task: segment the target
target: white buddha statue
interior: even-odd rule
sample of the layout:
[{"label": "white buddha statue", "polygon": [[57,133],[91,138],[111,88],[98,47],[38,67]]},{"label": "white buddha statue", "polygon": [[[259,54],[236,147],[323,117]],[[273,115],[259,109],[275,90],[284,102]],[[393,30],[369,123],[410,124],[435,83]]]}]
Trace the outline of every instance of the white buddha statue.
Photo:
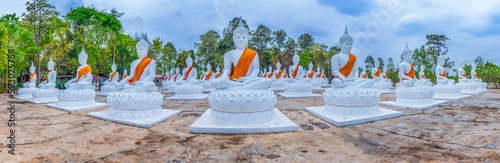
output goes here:
[{"label": "white buddha statue", "polygon": [[123,87],[124,91],[129,91],[133,92],[138,91],[152,91],[157,90],[154,81],[153,83],[156,73],[156,65],[155,61],[147,56],[149,46],[147,42],[141,39],[136,45],[137,53],[139,59],[133,61],[130,67],[131,71],[129,76],[124,79],[117,84],[117,87]]},{"label": "white buddha statue", "polygon": [[222,72],[220,72],[220,68],[218,67],[216,67],[216,70],[215,75],[216,73],[215,79],[219,78],[222,74]]},{"label": "white buddha statue", "polygon": [[289,72],[290,77],[295,80],[299,80],[304,77],[306,73],[303,67],[299,65],[300,59],[300,57],[295,53],[292,60],[293,61],[293,65],[290,66],[288,70]]},{"label": "white buddha statue", "polygon": [[472,66],[471,69],[471,79],[473,79],[473,81],[477,82],[481,82],[481,79],[477,78],[477,74],[476,69],[477,67],[475,63],[474,63],[470,66]]},{"label": "white buddha statue", "polygon": [[30,72],[31,74],[29,78],[29,81],[23,84],[23,87],[26,88],[36,88],[36,82],[37,76],[35,72],[35,67],[33,66],[33,62],[30,67]]},{"label": "white buddha statue", "polygon": [[165,73],[164,75],[165,77],[161,84],[161,89],[166,89],[169,82],[168,80],[171,75],[171,72],[173,71],[170,71],[166,69],[165,68]]},{"label": "white buddha statue", "polygon": [[359,67],[361,68],[361,72],[359,76],[361,77],[359,78],[366,79],[367,79],[367,74],[365,68],[366,67],[361,66],[363,67]]},{"label": "white buddha statue", "polygon": [[466,76],[466,71],[464,70],[465,66],[465,62],[462,60],[460,60],[459,63],[459,67],[458,72],[459,82],[461,83],[465,83],[469,82],[468,78]]},{"label": "white buddha statue", "polygon": [[359,67],[360,62],[357,62],[356,56],[351,54],[351,51],[353,42],[353,38],[349,35],[347,29],[347,25],[345,31],[343,35],[339,40],[340,48],[341,46],[341,51],[338,55],[334,55],[331,60],[332,72],[334,77],[332,80],[332,86],[338,88],[346,87],[363,88],[369,88],[374,84],[373,80],[369,80],[358,78],[358,72],[359,70],[355,67]]},{"label": "white buddha statue", "polygon": [[124,78],[128,77],[128,74],[127,69],[124,69],[123,76],[121,80],[126,79]]},{"label": "white buddha statue", "polygon": [[[224,56],[224,70],[221,78],[212,81],[212,85],[217,89],[227,88],[232,87],[239,87],[249,89],[265,89],[269,88],[272,82],[270,79],[261,78],[257,78],[260,71],[259,58],[257,52],[248,48],[249,32],[244,26],[240,18],[239,26],[233,31],[233,39],[236,49],[227,52]],[[234,71],[230,77],[231,69],[234,64]],[[238,80],[244,82],[238,82],[233,80]]]},{"label": "white buddha statue", "polygon": [[315,73],[312,62],[310,62],[309,66],[308,64],[308,69],[309,69],[306,73],[304,77],[304,78],[308,78],[312,79],[314,77]]},{"label": "white buddha statue", "polygon": [[384,66],[383,71],[379,76],[379,81],[389,81],[391,80],[387,78],[387,66]]},{"label": "white buddha statue", "polygon": [[263,71],[262,75],[263,73],[262,78],[267,78],[268,74],[267,76],[268,72],[267,74],[267,68],[266,70],[264,67]]},{"label": "white buddha statue", "polygon": [[437,60],[436,72],[437,82],[439,84],[454,84],[455,82],[454,80],[450,80],[447,78],[447,74],[446,70],[443,66],[445,62],[445,60],[444,56],[439,56]]},{"label": "white buddha statue", "polygon": [[372,72],[372,78],[375,82],[382,81],[379,79],[383,78],[381,76],[381,71],[379,67],[380,67],[380,62],[377,60],[375,60],[374,63],[375,67],[371,69],[373,70],[371,70]]},{"label": "white buddha statue", "polygon": [[49,71],[47,74],[46,81],[40,83],[39,88],[44,89],[54,89],[56,87],[56,83],[57,73],[54,69],[54,63],[51,57],[50,60],[47,65],[47,67]]},{"label": "white buddha statue", "polygon": [[93,78],[92,70],[91,66],[87,64],[88,55],[86,53],[83,47],[78,59],[80,64],[80,65],[77,70],[77,78],[75,78],[67,82],[65,85],[67,89],[90,89],[91,87],[92,82]]},{"label": "white buddha statue", "polygon": [[399,74],[398,74],[401,81],[400,80],[399,86],[407,87],[418,86],[425,86],[429,83],[425,80],[416,80],[415,75],[415,70],[414,65],[410,62],[412,57],[412,51],[409,49],[407,43],[406,46],[404,50],[403,51],[403,61],[399,66]]},{"label": "white buddha statue", "polygon": [[209,62],[206,67],[207,69],[207,71],[203,73],[203,78],[201,80],[209,81],[210,80],[215,79],[216,74],[213,74],[215,73],[211,70],[212,68]]},{"label": "white buddha statue", "polygon": [[268,69],[269,70],[268,77],[269,78],[274,78],[274,71],[272,70],[272,66],[270,65]]},{"label": "white buddha statue", "polygon": [[420,66],[419,78],[420,80],[425,79],[426,79],[425,72],[424,73],[425,69],[425,66],[423,65]]},{"label": "white buddha statue", "polygon": [[105,96],[109,95],[110,92],[115,92],[119,90],[114,86],[118,83],[119,79],[119,74],[116,70],[116,65],[113,63],[112,67],[111,65],[112,71],[109,76],[109,79],[108,79],[102,83],[105,84],[101,87],[101,91],[99,95],[103,95]]},{"label": "white buddha statue", "polygon": [[193,60],[190,56],[190,54],[188,54],[188,57],[187,57],[185,62],[187,67],[182,70],[183,74],[182,80],[177,81],[177,84],[189,84],[193,85],[195,84],[199,84],[200,82],[197,78],[197,70],[196,68],[192,66],[193,62]]},{"label": "white buddha statue", "polygon": [[276,65],[276,70],[274,72],[275,76],[273,77],[276,79],[281,79],[283,78],[285,73],[284,74],[282,69],[281,71],[281,65],[279,61],[278,61]]}]

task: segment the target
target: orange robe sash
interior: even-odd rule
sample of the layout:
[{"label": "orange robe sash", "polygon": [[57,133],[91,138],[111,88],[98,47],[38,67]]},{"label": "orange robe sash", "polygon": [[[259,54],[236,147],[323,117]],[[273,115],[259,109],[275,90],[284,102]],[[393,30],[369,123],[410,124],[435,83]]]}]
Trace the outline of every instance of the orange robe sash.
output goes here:
[{"label": "orange robe sash", "polygon": [[257,52],[246,47],[238,61],[236,67],[235,65],[233,74],[230,78],[230,80],[238,79],[241,77],[245,77],[248,71],[251,64],[257,53]]},{"label": "orange robe sash", "polygon": [[35,74],[36,76],[36,73],[32,73],[29,78],[29,83],[31,83],[31,81],[34,76]]},{"label": "orange robe sash", "polygon": [[205,79],[205,80],[209,80],[210,79],[212,74],[213,74],[213,71],[210,71],[207,75]]},{"label": "orange robe sash", "polygon": [[296,67],[294,70],[292,75],[293,79],[295,79],[298,72],[298,70],[300,66],[298,63]]},{"label": "orange robe sash", "polygon": [[283,78],[287,78],[289,76],[287,75],[289,74],[285,73]]},{"label": "orange robe sash", "polygon": [[[347,62],[339,71],[344,77],[346,77],[351,73],[354,66],[356,60],[356,56],[355,56],[351,54],[349,54],[349,58]],[[334,78],[339,78],[338,76],[334,76]],[[360,74],[358,74],[358,79],[360,76]]]},{"label": "orange robe sash", "polygon": [[152,60],[152,59],[148,57],[144,57],[141,61],[136,67],[134,76],[133,77],[129,82],[129,84],[135,83],[134,82],[139,80],[143,72],[146,67]]},{"label": "orange robe sash", "polygon": [[[46,82],[48,83],[49,82],[49,78],[48,78],[50,73],[55,70],[51,70],[47,73],[46,78]],[[30,81],[31,81],[31,80],[30,79]]]},{"label": "orange robe sash", "polygon": [[220,71],[216,76],[216,78],[219,78],[222,74]]},{"label": "orange robe sash", "polygon": [[423,73],[423,75],[419,78],[424,79],[425,79],[425,73]]},{"label": "orange robe sash", "polygon": [[194,67],[192,65],[186,72],[184,78],[181,80],[186,80],[189,75],[189,74]]},{"label": "orange robe sash", "polygon": [[[405,75],[413,79],[415,79],[414,68],[413,64],[411,62],[410,65],[411,67],[410,72],[406,73],[404,73]],[[407,79],[402,79],[402,81],[405,80]]]},{"label": "orange robe sash", "polygon": [[279,77],[280,79],[283,71],[280,69],[277,75],[276,76],[277,80]]},{"label": "orange robe sash", "polygon": [[124,79],[129,76],[126,74],[123,76],[123,80]]},{"label": "orange robe sash", "polygon": [[312,78],[314,74],[315,71],[313,70],[311,70],[311,73],[307,76],[310,78]]},{"label": "orange robe sash", "polygon": [[267,78],[267,73],[265,73],[263,77],[266,78]]},{"label": "orange robe sash", "polygon": [[116,71],[112,73],[111,76],[110,81],[112,81],[114,77],[117,73]]},{"label": "orange robe sash", "polygon": [[366,80],[367,76],[367,73],[365,71],[365,75],[364,73],[363,78],[365,78]]},{"label": "orange robe sash", "polygon": [[323,75],[322,74],[321,72],[315,77],[319,78]]},{"label": "orange robe sash", "polygon": [[387,78],[387,74],[384,74],[383,78],[386,79]]},{"label": "orange robe sash", "polygon": [[474,71],[475,73],[474,77],[478,78],[477,77],[477,73],[478,72]]},{"label": "orange robe sash", "polygon": [[381,72],[380,68],[378,68],[376,73],[374,74],[376,77],[380,77],[379,76]]},{"label": "orange robe sash", "polygon": [[443,68],[444,70],[443,74],[438,74],[441,76],[445,78],[446,78],[446,70],[447,69]]},{"label": "orange robe sash", "polygon": [[84,75],[88,73],[92,73],[92,71],[91,66],[88,65],[82,68],[78,71],[78,77],[76,81],[80,81],[78,80]]},{"label": "orange robe sash", "polygon": [[178,75],[175,75],[174,79],[174,83],[175,82],[177,78],[180,74],[176,74]]},{"label": "orange robe sash", "polygon": [[268,77],[269,78],[271,78],[273,76],[274,72],[272,70]]},{"label": "orange robe sash", "polygon": [[322,78],[325,78],[325,74],[323,72],[322,75],[323,73]]}]

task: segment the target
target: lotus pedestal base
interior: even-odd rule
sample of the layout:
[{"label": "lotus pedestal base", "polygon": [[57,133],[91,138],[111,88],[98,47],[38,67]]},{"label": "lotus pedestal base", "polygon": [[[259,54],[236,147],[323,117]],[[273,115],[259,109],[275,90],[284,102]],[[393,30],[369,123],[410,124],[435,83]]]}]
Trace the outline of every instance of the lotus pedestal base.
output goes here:
[{"label": "lotus pedestal base", "polygon": [[404,113],[400,111],[396,111],[382,108],[379,108],[377,112],[375,114],[369,115],[341,115],[332,113],[325,109],[325,105],[320,107],[306,107],[305,110],[318,117],[334,125],[339,127],[357,124],[386,119],[400,116],[404,115]]},{"label": "lotus pedestal base", "polygon": [[447,101],[437,100],[432,101],[434,102],[419,105],[415,104],[411,105],[409,104],[405,104],[399,103],[395,101],[386,101],[380,102],[380,103],[385,105],[397,107],[402,108],[418,110],[424,110],[438,105],[447,103]]},{"label": "lotus pedestal base", "polygon": [[245,134],[262,133],[266,133],[287,132],[298,131],[298,126],[278,110],[279,109],[273,108],[274,113],[275,111],[273,120],[267,122],[257,123],[248,123],[250,124],[241,123],[237,124],[233,123],[224,123],[218,122],[212,119],[211,116],[213,110],[209,109],[197,120],[191,125],[189,129],[191,133],[203,133],[226,134]]},{"label": "lotus pedestal base", "polygon": [[174,90],[175,91],[175,95],[171,97],[165,98],[167,100],[203,100],[207,98],[209,96],[202,93],[203,87],[200,85],[178,85],[180,86],[176,86]]},{"label": "lotus pedestal base", "polygon": [[43,103],[50,103],[57,102],[58,100],[57,95],[58,89],[36,89],[38,90],[34,90],[32,94],[33,96],[33,98],[26,101],[38,104]]},{"label": "lotus pedestal base", "polygon": [[57,104],[46,104],[45,106],[51,107],[57,109],[65,111],[69,111],[70,112],[83,110],[96,108],[101,107],[108,106],[108,104],[104,103],[95,102],[94,104],[82,106],[75,106],[71,107],[67,106],[57,106]]},{"label": "lotus pedestal base", "polygon": [[15,97],[18,99],[28,99],[33,98],[32,93],[34,91],[40,88],[19,88],[18,91],[18,96]]},{"label": "lotus pedestal base", "polygon": [[435,94],[434,97],[434,99],[443,100],[457,100],[465,98],[470,97],[470,95],[466,95],[454,96],[449,96],[437,94]]},{"label": "lotus pedestal base", "polygon": [[101,107],[106,106],[109,104],[95,102],[95,97],[96,95],[94,90],[92,89],[68,89],[66,90],[59,90],[57,93],[58,102],[54,104],[46,104],[46,106],[66,111],[71,111],[69,112]]},{"label": "lotus pedestal base", "polygon": [[135,126],[147,128],[164,121],[174,116],[175,116],[182,112],[178,110],[175,110],[161,109],[161,113],[155,116],[147,118],[141,119],[128,119],[113,117],[107,114],[108,110],[104,111],[89,113],[87,114],[88,116],[101,119],[114,122],[119,123]]}]

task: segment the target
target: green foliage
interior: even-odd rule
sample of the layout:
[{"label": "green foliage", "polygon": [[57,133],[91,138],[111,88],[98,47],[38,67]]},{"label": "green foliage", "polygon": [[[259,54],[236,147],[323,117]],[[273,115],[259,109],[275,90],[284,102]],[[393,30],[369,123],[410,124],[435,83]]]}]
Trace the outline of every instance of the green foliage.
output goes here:
[{"label": "green foliage", "polygon": [[369,71],[371,70],[371,68],[375,67],[374,64],[374,60],[372,56],[370,55],[368,55],[365,60],[365,62],[364,60],[366,70]]},{"label": "green foliage", "polygon": [[314,44],[314,38],[309,34],[305,33],[300,36],[299,36],[298,40],[298,44],[301,49],[303,50],[308,48]]},{"label": "green foliage", "polygon": [[299,64],[304,67],[304,69],[308,70],[308,66],[310,62],[310,58],[309,51],[308,49],[304,49],[301,53],[300,51],[300,60]]}]

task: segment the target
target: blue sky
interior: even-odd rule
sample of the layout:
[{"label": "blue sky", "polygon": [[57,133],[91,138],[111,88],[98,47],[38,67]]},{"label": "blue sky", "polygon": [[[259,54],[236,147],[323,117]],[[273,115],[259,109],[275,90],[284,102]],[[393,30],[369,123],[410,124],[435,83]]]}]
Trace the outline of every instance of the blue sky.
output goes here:
[{"label": "blue sky", "polygon": [[[485,60],[500,64],[500,1],[486,0],[442,0],[438,1],[430,0],[412,0],[408,1],[390,0],[346,0],[254,0],[250,1],[238,0],[188,0],[184,1],[152,0],[135,1],[131,0],[48,0],[63,14],[67,13],[71,7],[86,6],[92,5],[99,10],[110,10],[114,7],[125,14],[121,19],[125,33],[132,34],[136,31],[147,33],[150,39],[160,37],[166,42],[172,42],[178,48],[189,50],[194,49],[194,43],[200,41],[199,36],[213,29],[221,34],[223,29],[233,17],[242,16],[249,24],[251,30],[255,30],[261,23],[274,31],[282,29],[286,31],[288,36],[297,39],[302,33],[309,33],[314,37],[315,41],[330,46],[336,45],[346,23],[350,33],[354,38],[353,54],[363,59],[367,56],[382,57],[385,61],[391,56],[397,64],[406,41],[411,49],[418,48],[426,42],[425,34],[444,34],[451,39],[447,43],[449,50],[448,56],[457,62],[461,59],[470,65],[477,56],[482,56]],[[22,14],[25,10],[25,1],[16,1],[0,0],[0,14],[13,13]]]}]

